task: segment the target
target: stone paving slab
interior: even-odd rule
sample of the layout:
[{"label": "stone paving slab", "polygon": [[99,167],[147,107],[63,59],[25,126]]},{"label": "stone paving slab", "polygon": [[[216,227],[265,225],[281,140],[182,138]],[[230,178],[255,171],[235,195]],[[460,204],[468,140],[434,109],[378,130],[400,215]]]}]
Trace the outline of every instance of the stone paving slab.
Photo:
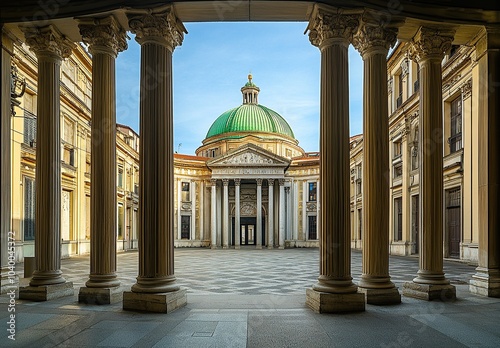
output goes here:
[{"label": "stone paving slab", "polygon": [[[120,303],[105,305],[84,305],[77,302],[78,287],[85,283],[89,269],[88,255],[61,261],[64,277],[75,284],[75,296],[44,302],[16,301],[16,342],[8,340],[6,326],[0,332],[0,347],[69,347],[73,348],[108,347],[180,347],[184,348],[213,347],[447,347],[500,347],[500,299],[480,297],[468,292],[468,281],[474,273],[475,267],[458,262],[444,261],[446,275],[457,288],[457,300],[453,302],[424,301],[403,297],[401,305],[385,306],[366,305],[366,312],[337,315],[314,313],[305,306],[305,289],[315,283],[318,275],[319,261],[318,249],[248,250],[175,249],[176,275],[179,283],[188,289],[188,305],[168,314],[123,311]],[[414,257],[390,257],[391,278],[398,287],[414,278],[418,269],[418,259]],[[118,275],[124,290],[129,290],[137,275],[137,252],[118,253]],[[352,275],[356,283],[361,275],[361,252],[352,251]],[[6,296],[0,296],[0,318],[5,324],[8,317]],[[22,264],[15,268],[22,275]]]}]

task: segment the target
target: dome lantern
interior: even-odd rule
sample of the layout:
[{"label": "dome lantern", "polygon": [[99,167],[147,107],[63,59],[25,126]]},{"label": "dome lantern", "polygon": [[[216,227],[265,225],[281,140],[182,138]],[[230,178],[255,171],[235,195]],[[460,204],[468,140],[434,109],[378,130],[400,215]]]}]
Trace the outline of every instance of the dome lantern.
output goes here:
[{"label": "dome lantern", "polygon": [[243,104],[258,104],[258,95],[260,91],[260,88],[255,85],[252,81],[252,76],[250,73],[248,76],[248,81],[241,89],[241,91],[243,95]]}]

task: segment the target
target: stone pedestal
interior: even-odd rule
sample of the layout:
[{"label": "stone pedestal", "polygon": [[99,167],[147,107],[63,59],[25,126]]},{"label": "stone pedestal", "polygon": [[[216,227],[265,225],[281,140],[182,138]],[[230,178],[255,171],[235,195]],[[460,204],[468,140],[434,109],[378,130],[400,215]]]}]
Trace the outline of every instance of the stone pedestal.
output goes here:
[{"label": "stone pedestal", "polygon": [[123,310],[132,310],[165,313],[169,313],[186,305],[187,301],[186,289],[182,288],[176,291],[164,293],[147,293],[123,292]]},{"label": "stone pedestal", "polygon": [[366,298],[366,303],[376,305],[384,305],[401,304],[401,296],[397,288],[393,287],[394,288],[382,289],[364,288],[360,286],[357,291],[364,294]]},{"label": "stone pedestal", "polygon": [[448,284],[446,285],[422,284],[417,283],[413,282],[405,282],[403,285],[403,295],[409,297],[430,301],[432,300],[453,301],[456,299],[456,290],[454,286]]},{"label": "stone pedestal", "polygon": [[343,313],[361,311],[365,311],[365,295],[362,293],[356,293],[340,294],[321,292],[315,290],[311,288],[306,290],[306,305],[314,311],[318,313]]},{"label": "stone pedestal", "polygon": [[19,290],[19,299],[35,301],[47,301],[52,300],[63,297],[75,295],[74,294],[73,282],[63,282],[65,283],[51,285],[33,286],[21,287]]},{"label": "stone pedestal", "polygon": [[106,304],[110,304],[122,301],[123,297],[123,289],[119,287],[107,288],[97,288],[81,287],[79,291],[78,300],[79,303],[92,304],[99,304],[97,305]]},{"label": "stone pedestal", "polygon": [[478,267],[470,282],[469,287],[470,292],[474,294],[491,297],[500,297],[500,271],[496,270],[492,270],[482,269]]}]

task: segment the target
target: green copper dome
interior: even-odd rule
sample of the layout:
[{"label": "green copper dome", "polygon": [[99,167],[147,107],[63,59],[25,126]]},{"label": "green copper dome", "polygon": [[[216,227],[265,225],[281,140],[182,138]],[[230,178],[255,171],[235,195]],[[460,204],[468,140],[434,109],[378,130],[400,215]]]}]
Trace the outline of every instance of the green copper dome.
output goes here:
[{"label": "green copper dome", "polygon": [[286,121],[276,112],[264,106],[256,104],[244,104],[225,112],[217,118],[208,131],[206,138],[208,138],[226,133],[241,132],[253,132],[276,133],[290,137],[295,139],[292,129]]},{"label": "green copper dome", "polygon": [[[225,112],[217,118],[211,126],[205,138],[209,138],[227,133],[270,133],[282,135],[295,139],[293,131],[285,119],[276,112],[262,105],[258,105],[258,94],[260,90],[252,81],[252,75],[248,76],[249,81],[241,89],[243,96],[243,104]],[[231,134],[232,137],[236,135]]]}]

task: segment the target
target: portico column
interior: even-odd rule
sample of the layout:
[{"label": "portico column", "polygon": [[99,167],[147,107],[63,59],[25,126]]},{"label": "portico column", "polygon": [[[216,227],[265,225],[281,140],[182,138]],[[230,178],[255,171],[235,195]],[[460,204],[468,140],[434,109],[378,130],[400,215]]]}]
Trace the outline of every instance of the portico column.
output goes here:
[{"label": "portico column", "polygon": [[279,249],[284,249],[285,247],[285,208],[284,201],[285,203],[284,184],[285,183],[284,179],[278,179],[279,189],[279,219],[278,223],[279,225],[278,230],[279,228],[278,235],[279,239],[278,244]]},{"label": "portico column", "polygon": [[240,235],[241,231],[240,222],[240,193],[241,179],[234,179],[235,185],[235,225],[234,229],[235,241],[234,240],[235,249],[240,249]]},{"label": "portico column", "polygon": [[173,7],[158,13],[146,10],[129,15],[129,27],[136,36],[136,40],[141,46],[140,132],[141,143],[140,160],[140,219],[139,272],[136,283],[132,286],[131,291],[123,293],[123,309],[169,312],[186,304],[186,290],[178,287],[174,273],[174,191],[173,150],[172,59],[173,49],[182,42],[185,29],[173,12]]},{"label": "portico column", "polygon": [[217,246],[217,197],[216,187],[217,183],[217,179],[212,179],[210,180],[211,186],[211,248],[216,250]]},{"label": "portico column", "polygon": [[500,297],[500,205],[499,201],[500,193],[500,58],[500,30],[486,27],[482,36],[476,45],[478,65],[478,93],[478,103],[479,161],[478,165],[479,171],[478,175],[479,185],[479,238],[478,265],[470,283],[470,292],[477,294],[493,297]]},{"label": "portico column", "polygon": [[223,185],[223,197],[222,220],[222,231],[223,235],[222,242],[223,249],[227,249],[228,247],[228,236],[229,236],[228,232],[229,210],[229,206],[228,189],[229,179],[222,179]]},{"label": "portico column", "polygon": [[268,179],[268,229],[267,233],[268,237],[268,249],[273,249],[274,245],[274,179]]},{"label": "portico column", "polygon": [[401,302],[401,297],[398,290],[390,280],[389,271],[389,180],[390,176],[389,151],[387,86],[387,56],[389,48],[396,43],[396,29],[387,28],[379,24],[365,21],[360,27],[354,37],[353,44],[360,53],[364,61],[363,108],[363,215],[363,251],[362,274],[359,284],[359,291],[365,293],[367,304],[395,304]]},{"label": "portico column", "polygon": [[28,287],[20,289],[19,298],[43,301],[73,294],[73,284],[62,277],[60,254],[61,222],[61,157],[60,114],[60,74],[61,60],[71,55],[73,44],[65,38],[52,25],[42,28],[30,27],[24,28],[26,42],[36,54],[38,61],[37,135],[36,166],[36,191],[35,256],[36,269]]},{"label": "portico column", "polygon": [[359,24],[358,16],[354,14],[344,14],[339,10],[335,11],[316,5],[308,26],[310,40],[313,45],[318,46],[321,52],[320,134],[320,175],[321,187],[320,196],[322,204],[320,239],[320,275],[317,283],[307,290],[306,304],[313,310],[319,312],[340,312],[365,311],[365,295],[357,292],[357,287],[352,281],[350,260],[351,256],[350,245],[350,196],[349,141],[348,51],[349,41]]},{"label": "portico column", "polygon": [[118,290],[119,283],[116,273],[116,215],[117,211],[116,192],[116,116],[115,61],[117,54],[127,48],[126,34],[113,16],[101,19],[81,19],[79,26],[83,41],[89,45],[89,50],[92,55],[92,128],[91,149],[92,153],[91,172],[91,224],[90,275],[85,287],[81,287],[79,293],[79,302],[103,304],[107,304],[122,300],[122,292]]},{"label": "portico column", "polygon": [[257,223],[256,230],[256,249],[261,249],[262,247],[262,185],[263,179],[256,179],[257,185],[257,201],[256,206],[257,204],[256,211],[257,219],[256,225]]},{"label": "portico column", "polygon": [[420,228],[419,271],[413,281],[404,283],[403,292],[405,296],[428,300],[437,299],[449,300],[455,298],[455,289],[444,276],[443,267],[443,215],[444,211],[443,198],[443,131],[442,108],[442,73],[441,64],[444,54],[451,46],[453,40],[454,30],[436,29],[421,27],[413,39],[411,55],[420,65],[420,92],[419,145],[420,167],[419,165]]}]

